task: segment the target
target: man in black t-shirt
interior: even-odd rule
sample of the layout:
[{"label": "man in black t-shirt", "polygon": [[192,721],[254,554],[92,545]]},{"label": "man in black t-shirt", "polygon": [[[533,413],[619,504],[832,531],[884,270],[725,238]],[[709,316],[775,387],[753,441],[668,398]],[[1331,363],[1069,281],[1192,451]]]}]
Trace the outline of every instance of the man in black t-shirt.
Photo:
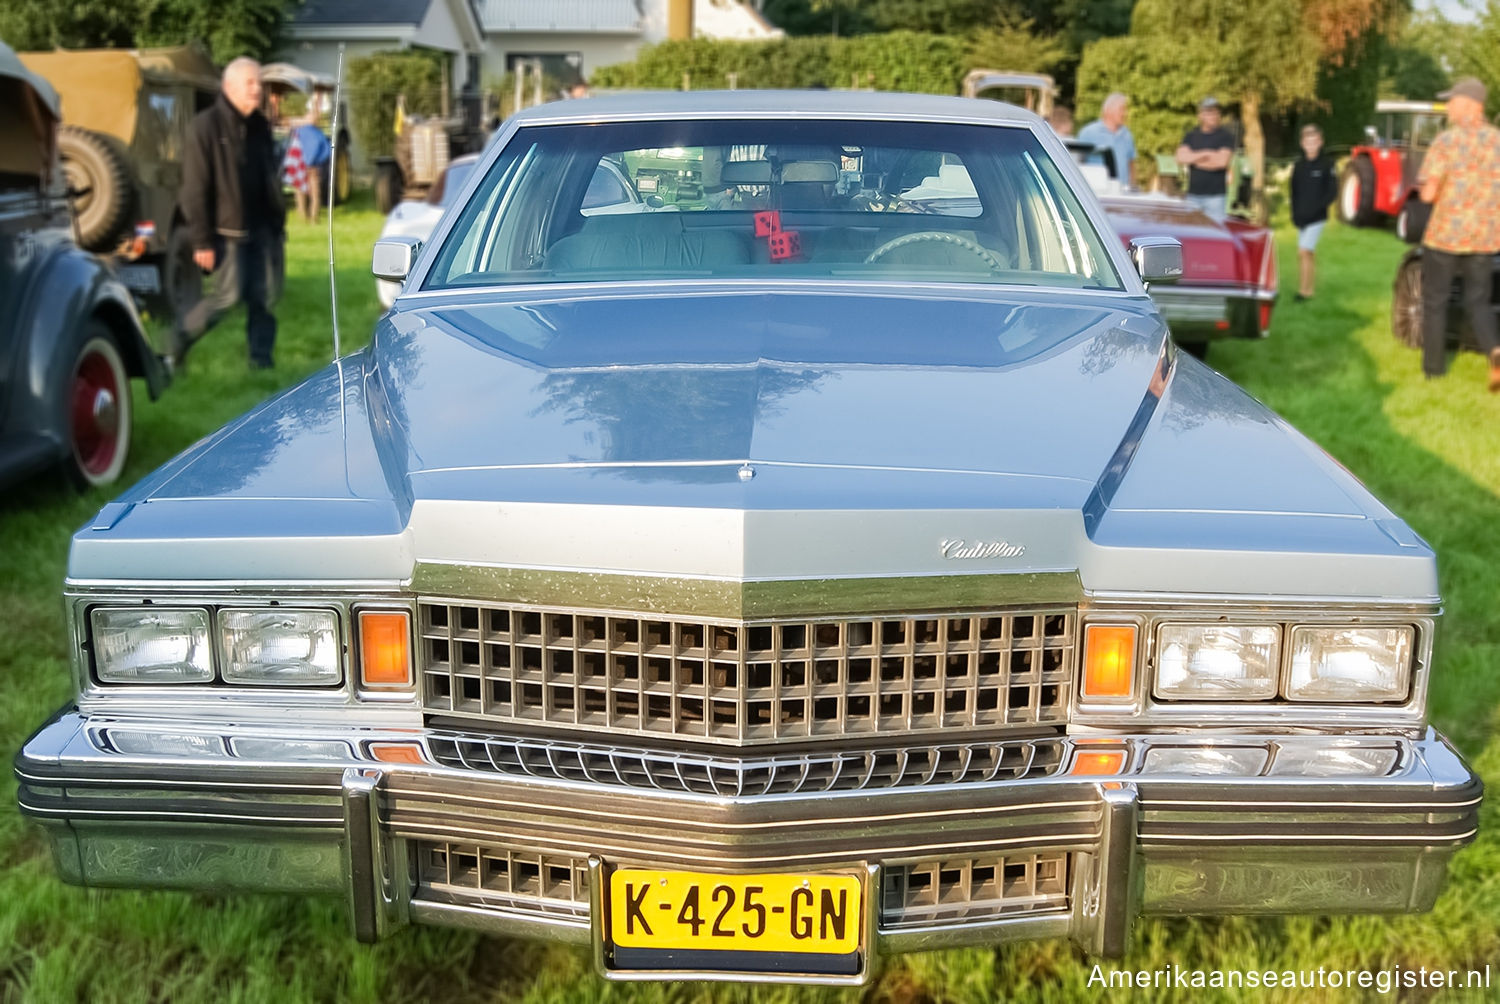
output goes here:
[{"label": "man in black t-shirt", "polygon": [[1211,219],[1221,222],[1226,217],[1227,170],[1232,158],[1234,141],[1230,133],[1222,128],[1220,105],[1215,97],[1206,97],[1200,103],[1198,111],[1199,127],[1188,132],[1176,152],[1176,161],[1188,170],[1187,200],[1196,205]]}]

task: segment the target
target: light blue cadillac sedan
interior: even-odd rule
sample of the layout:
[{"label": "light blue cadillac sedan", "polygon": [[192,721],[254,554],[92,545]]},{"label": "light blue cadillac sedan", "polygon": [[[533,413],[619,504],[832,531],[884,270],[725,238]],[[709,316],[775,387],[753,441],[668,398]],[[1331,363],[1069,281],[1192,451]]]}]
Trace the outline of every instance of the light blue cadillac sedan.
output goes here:
[{"label": "light blue cadillac sedan", "polygon": [[1452,854],[1476,833],[1481,783],[1425,718],[1439,595],[1431,549],[1322,451],[1223,378],[1175,349],[1146,288],[1183,270],[1176,242],[1146,237],[1122,248],[1066,151],[1032,114],[990,102],[884,94],[738,92],[624,96],[553,104],[511,118],[426,246],[400,238],[376,245],[374,273],[404,286],[369,344],[195,446],[104,509],[74,537],[66,586],[78,696],[29,740],[16,761],[22,810],[46,829],[63,879],[93,886],[316,891],[345,896],[354,935],[371,941],[423,922],[586,944],[606,978],[864,983],[885,952],[1069,937],[1097,956],[1121,954],[1137,915],[1413,911],[1431,907]]}]

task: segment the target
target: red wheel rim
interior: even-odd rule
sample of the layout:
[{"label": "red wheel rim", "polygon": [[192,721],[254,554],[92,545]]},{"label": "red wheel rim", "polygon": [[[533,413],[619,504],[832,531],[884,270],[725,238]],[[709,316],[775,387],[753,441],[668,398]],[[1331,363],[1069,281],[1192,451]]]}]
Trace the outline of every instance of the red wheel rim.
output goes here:
[{"label": "red wheel rim", "polygon": [[120,433],[120,395],[122,390],[115,371],[106,357],[97,350],[92,350],[81,359],[74,373],[71,408],[73,450],[82,469],[91,476],[101,476],[108,472],[114,461],[119,447]]}]

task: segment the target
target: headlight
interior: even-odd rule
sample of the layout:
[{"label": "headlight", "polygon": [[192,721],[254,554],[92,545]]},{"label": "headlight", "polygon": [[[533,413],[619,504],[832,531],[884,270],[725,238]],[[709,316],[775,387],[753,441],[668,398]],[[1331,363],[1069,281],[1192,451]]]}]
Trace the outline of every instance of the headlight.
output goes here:
[{"label": "headlight", "polygon": [[1239,776],[1256,776],[1263,770],[1269,757],[1267,749],[1259,747],[1222,747],[1208,746],[1200,747],[1167,746],[1148,749],[1142,769],[1142,774],[1168,774],[1202,776],[1230,775]]},{"label": "headlight", "polygon": [[1397,765],[1399,755],[1395,746],[1355,746],[1337,747],[1297,745],[1283,742],[1279,748],[1270,774],[1278,776],[1318,777],[1343,776],[1385,776]]},{"label": "headlight", "polygon": [[280,686],[326,686],[340,684],[342,677],[337,615],[333,611],[281,609],[221,610],[219,620],[224,679],[229,683]]},{"label": "headlight", "polygon": [[208,682],[214,677],[209,638],[209,612],[200,608],[176,609],[153,607],[99,608],[91,612],[95,670],[100,681],[105,683],[172,684]]},{"label": "headlight", "polygon": [[1409,626],[1381,628],[1300,626],[1292,629],[1290,671],[1285,696],[1293,701],[1348,702],[1396,701],[1405,698],[1408,691],[1415,630]]},{"label": "headlight", "polygon": [[1276,697],[1280,662],[1280,630],[1277,626],[1255,625],[1166,623],[1159,626],[1156,662],[1155,696],[1166,699],[1228,700],[1262,700]]}]

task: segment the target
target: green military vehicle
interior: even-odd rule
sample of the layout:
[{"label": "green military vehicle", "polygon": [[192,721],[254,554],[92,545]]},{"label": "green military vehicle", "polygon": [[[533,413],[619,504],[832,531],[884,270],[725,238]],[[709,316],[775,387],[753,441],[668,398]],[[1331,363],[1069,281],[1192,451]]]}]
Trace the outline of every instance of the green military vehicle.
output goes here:
[{"label": "green military vehicle", "polygon": [[160,303],[169,313],[183,311],[201,297],[202,275],[192,261],[192,250],[177,207],[184,149],[194,114],[213,103],[219,88],[218,71],[200,45],[166,48],[127,50],[82,50],[20,53],[20,59],[30,70],[49,81],[61,97],[63,120],[57,142],[77,221],[77,240],[81,247],[109,257],[119,278],[138,296]]}]

